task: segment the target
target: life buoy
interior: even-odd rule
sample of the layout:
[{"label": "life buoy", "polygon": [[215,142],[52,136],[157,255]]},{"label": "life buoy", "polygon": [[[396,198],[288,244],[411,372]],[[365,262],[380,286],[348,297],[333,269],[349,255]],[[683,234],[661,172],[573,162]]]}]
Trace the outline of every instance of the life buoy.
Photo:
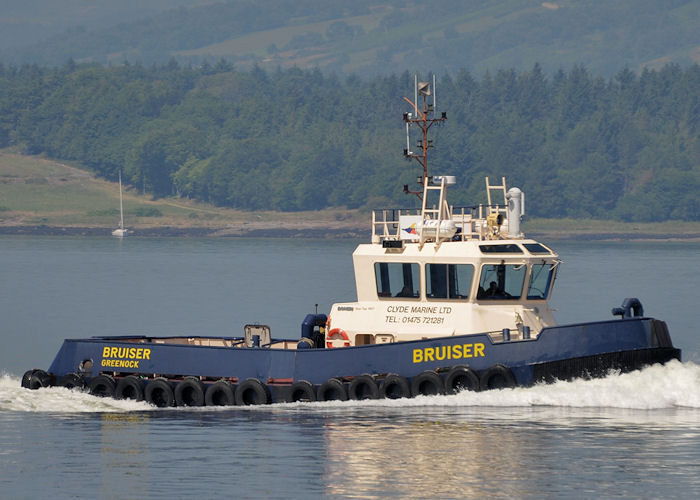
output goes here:
[{"label": "life buoy", "polygon": [[205,400],[206,406],[229,406],[235,404],[234,390],[231,384],[225,380],[219,380],[207,387],[205,394]]},{"label": "life buoy", "polygon": [[259,380],[254,378],[249,378],[238,385],[235,391],[235,400],[237,405],[252,405],[269,404],[271,400],[271,395],[268,386],[263,383]]},{"label": "life buoy", "polygon": [[335,347],[333,344],[333,340],[343,340],[343,347],[348,347],[351,345],[347,333],[343,330],[339,328],[334,328],[327,333],[326,340],[326,347],[331,348]]},{"label": "life buoy", "polygon": [[187,376],[176,387],[174,393],[177,406],[205,406],[205,395],[204,386],[198,377]]},{"label": "life buoy", "polygon": [[171,384],[164,377],[158,377],[147,384],[145,391],[145,400],[157,407],[169,407],[174,406],[175,402],[174,393]]},{"label": "life buoy", "polygon": [[479,378],[475,371],[467,366],[463,365],[458,365],[451,368],[445,379],[445,390],[447,394],[455,394],[463,390],[472,391],[479,391],[480,389]]}]

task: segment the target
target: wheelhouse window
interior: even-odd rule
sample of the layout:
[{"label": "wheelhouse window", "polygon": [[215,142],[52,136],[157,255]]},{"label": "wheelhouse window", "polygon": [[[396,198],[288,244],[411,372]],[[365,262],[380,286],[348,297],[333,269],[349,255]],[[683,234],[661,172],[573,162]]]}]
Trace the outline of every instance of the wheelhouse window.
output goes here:
[{"label": "wheelhouse window", "polygon": [[512,300],[521,298],[527,265],[523,264],[490,264],[482,266],[477,297],[478,299],[489,300]]},{"label": "wheelhouse window", "polygon": [[553,280],[555,264],[547,263],[540,264],[532,264],[531,273],[528,287],[527,298],[530,300],[542,300],[547,298]]},{"label": "wheelhouse window", "polygon": [[480,251],[485,254],[498,253],[513,253],[522,254],[523,252],[519,246],[515,244],[483,244],[479,246]]},{"label": "wheelhouse window", "polygon": [[474,272],[474,266],[470,264],[426,264],[426,294],[429,299],[468,299]]},{"label": "wheelhouse window", "polygon": [[419,265],[415,263],[387,263],[377,262],[375,265],[375,273],[377,288],[377,293],[380,298],[420,298],[420,278]]},{"label": "wheelhouse window", "polygon": [[553,253],[549,249],[538,243],[524,243],[523,245],[528,251],[529,252],[533,254],[549,254]]}]

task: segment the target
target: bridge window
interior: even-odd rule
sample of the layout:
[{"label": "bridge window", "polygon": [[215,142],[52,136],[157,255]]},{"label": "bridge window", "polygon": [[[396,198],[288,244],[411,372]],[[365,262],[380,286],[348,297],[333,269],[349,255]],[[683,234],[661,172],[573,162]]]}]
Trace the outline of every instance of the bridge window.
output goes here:
[{"label": "bridge window", "polygon": [[479,248],[481,252],[486,254],[497,253],[515,253],[522,254],[523,252],[519,246],[515,244],[480,244]]},{"label": "bridge window", "polygon": [[541,264],[535,264],[532,266],[528,289],[527,298],[531,300],[542,300],[547,298],[551,286],[555,265],[547,263],[543,263]]},{"label": "bridge window", "polygon": [[426,264],[426,293],[428,298],[439,299],[468,299],[474,272],[474,266],[470,264]]},{"label": "bridge window", "polygon": [[485,300],[515,300],[521,297],[527,265],[523,264],[491,264],[482,266],[477,298]]},{"label": "bridge window", "polygon": [[385,263],[377,262],[375,265],[375,273],[377,288],[377,293],[380,298],[387,298],[391,297],[400,298],[420,298],[420,280],[419,265],[415,263]]},{"label": "bridge window", "polygon": [[530,253],[535,254],[549,254],[553,253],[549,249],[538,243],[524,243],[523,245]]}]

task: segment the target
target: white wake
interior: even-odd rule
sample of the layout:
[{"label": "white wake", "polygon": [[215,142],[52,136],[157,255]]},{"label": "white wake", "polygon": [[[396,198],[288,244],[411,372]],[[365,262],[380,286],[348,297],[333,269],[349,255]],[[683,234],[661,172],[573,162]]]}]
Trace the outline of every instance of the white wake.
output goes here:
[{"label": "white wake", "polygon": [[[655,365],[641,370],[623,374],[613,373],[604,378],[588,380],[561,381],[551,384],[541,384],[527,388],[504,389],[481,392],[464,392],[451,396],[418,397],[411,399],[344,402],[304,403],[272,405],[277,409],[300,407],[323,409],[353,406],[376,407],[532,407],[543,406],[567,408],[607,408],[640,409],[700,408],[700,366],[692,362],[682,363],[674,360],[663,366]],[[0,412],[37,412],[70,413],[151,411],[158,410],[147,403],[95,397],[83,392],[56,387],[31,391],[20,387],[20,378],[3,373],[0,377]],[[231,407],[207,408],[206,410],[231,410]],[[269,407],[246,407],[247,410],[262,410]],[[192,411],[192,408],[182,408],[181,411]]]}]

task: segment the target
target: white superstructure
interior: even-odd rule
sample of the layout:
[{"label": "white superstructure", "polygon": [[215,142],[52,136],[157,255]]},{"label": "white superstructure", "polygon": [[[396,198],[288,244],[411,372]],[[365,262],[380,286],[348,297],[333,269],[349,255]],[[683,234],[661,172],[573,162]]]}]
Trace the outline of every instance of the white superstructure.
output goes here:
[{"label": "white superstructure", "polygon": [[325,331],[327,347],[336,347],[397,342],[487,332],[496,340],[508,337],[513,340],[535,338],[544,327],[556,325],[548,302],[560,260],[555,252],[534,240],[525,238],[520,229],[520,220],[524,210],[524,194],[517,188],[506,189],[505,177],[495,186],[486,178],[487,204],[469,207],[451,207],[447,201],[447,189],[456,182],[453,176],[428,177],[427,172],[427,150],[433,143],[426,138],[429,127],[446,119],[445,113],[438,119],[427,118],[435,109],[425,101],[431,90],[418,83],[423,100],[422,110],[409,101],[415,112],[403,115],[407,125],[417,125],[423,133],[418,145],[423,154],[415,154],[407,148],[403,154],[419,161],[424,169],[421,192],[403,191],[419,195],[422,201],[420,209],[389,209],[372,211],[372,243],[359,245],[353,255],[357,295],[357,302],[333,304]]}]

